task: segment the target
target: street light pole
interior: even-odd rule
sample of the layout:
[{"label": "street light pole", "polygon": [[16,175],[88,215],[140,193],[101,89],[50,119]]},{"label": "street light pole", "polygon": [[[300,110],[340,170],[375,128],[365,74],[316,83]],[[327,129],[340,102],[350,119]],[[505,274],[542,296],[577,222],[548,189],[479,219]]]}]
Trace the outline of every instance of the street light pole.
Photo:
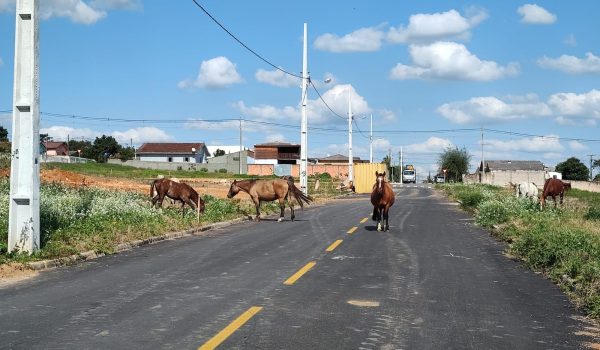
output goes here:
[{"label": "street light pole", "polygon": [[301,131],[301,141],[300,178],[300,189],[306,196],[308,193],[307,168],[307,90],[309,81],[307,57],[307,23],[304,23],[303,61],[302,80],[302,91],[301,106],[302,110]]},{"label": "street light pole", "polygon": [[369,156],[370,163],[373,163],[373,124],[372,113],[370,116],[370,134],[369,138],[370,142],[370,158]]},{"label": "street light pole", "polygon": [[352,141],[352,113],[351,96],[351,92],[349,88],[348,93],[348,100],[349,104],[348,115],[349,140],[349,163],[348,180],[353,182],[353,162]]}]

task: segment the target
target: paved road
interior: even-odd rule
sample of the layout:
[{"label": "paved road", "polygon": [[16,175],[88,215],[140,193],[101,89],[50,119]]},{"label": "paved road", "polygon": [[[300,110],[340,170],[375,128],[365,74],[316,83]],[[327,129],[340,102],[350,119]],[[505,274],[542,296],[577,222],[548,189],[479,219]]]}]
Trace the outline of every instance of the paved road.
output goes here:
[{"label": "paved road", "polygon": [[488,233],[475,227],[469,217],[430,189],[420,186],[404,186],[398,189],[397,200],[390,214],[391,231],[384,233],[375,231],[372,221],[364,221],[372,209],[366,196],[355,196],[297,212],[298,221],[278,223],[273,220],[238,225],[212,232],[202,237],[189,237],[134,249],[128,252],[69,267],[44,272],[35,279],[0,290],[0,348],[23,349],[194,349],[218,345],[221,349],[576,349],[593,340],[588,334],[592,329],[569,304],[557,287],[547,280],[523,268],[503,255],[503,246],[490,238]]}]

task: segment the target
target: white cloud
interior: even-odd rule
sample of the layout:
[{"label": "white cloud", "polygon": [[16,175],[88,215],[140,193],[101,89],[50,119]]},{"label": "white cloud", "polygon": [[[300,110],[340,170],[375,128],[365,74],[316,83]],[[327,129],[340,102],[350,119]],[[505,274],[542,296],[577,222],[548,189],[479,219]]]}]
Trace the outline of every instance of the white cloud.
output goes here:
[{"label": "white cloud", "polygon": [[490,149],[494,152],[524,152],[547,153],[557,153],[561,152],[565,149],[560,143],[557,135],[548,135],[541,137],[530,137],[513,140],[503,141],[505,140],[485,139],[484,144],[485,149]]},{"label": "white cloud", "polygon": [[460,13],[453,9],[449,11],[441,13],[425,14],[416,14],[410,16],[408,26],[391,27],[387,35],[387,40],[393,43],[404,43],[429,42],[446,39],[468,39],[470,36],[470,30],[487,18],[487,13],[482,10],[473,10],[467,17],[463,17]]},{"label": "white cloud", "polygon": [[537,61],[538,65],[543,68],[557,70],[567,73],[572,74],[600,73],[600,57],[588,52],[585,58],[580,58],[568,55],[562,55],[557,58],[550,58],[545,56]]},{"label": "white cloud", "polygon": [[549,98],[548,103],[552,108],[557,116],[568,117],[577,117],[585,119],[600,119],[600,91],[595,89],[583,94],[569,93],[560,93],[554,94]]},{"label": "white cloud", "polygon": [[154,127],[140,127],[136,128],[130,129],[122,132],[120,131],[115,131],[110,134],[120,143],[123,144],[128,144],[132,141],[137,144],[137,143],[152,142],[167,142],[175,140],[162,130],[158,128]]},{"label": "white cloud", "polygon": [[370,28],[362,28],[355,31],[342,37],[329,33],[324,34],[316,38],[314,42],[314,47],[319,50],[338,53],[345,52],[370,52],[379,50],[380,48],[385,34],[381,29],[372,27]]},{"label": "white cloud", "polygon": [[90,5],[97,9],[110,10],[114,9],[121,10],[138,10],[142,8],[141,0],[91,0]]},{"label": "white cloud", "polygon": [[[112,136],[121,144],[129,144],[133,140],[134,143],[152,142],[164,142],[173,141],[172,137],[168,135],[162,130],[155,127],[140,127],[121,131],[115,131],[109,134]],[[87,128],[76,128],[65,126],[52,126],[47,128],[41,128],[39,133],[47,134],[55,140],[60,141],[67,141],[67,139],[92,139],[99,137],[103,134],[108,135],[108,133],[104,133]]]},{"label": "white cloud", "polygon": [[557,16],[551,13],[542,7],[535,4],[525,4],[527,5],[520,6],[517,10],[518,14],[522,16],[520,20],[524,23],[533,24],[552,24],[557,20]]},{"label": "white cloud", "polygon": [[573,140],[568,143],[571,150],[578,151],[584,151],[589,149],[589,147],[577,141]]},{"label": "white cloud", "polygon": [[273,133],[265,136],[264,141],[268,143],[273,142],[288,142],[285,136],[281,134],[277,133]]},{"label": "white cloud", "polygon": [[[106,10],[133,10],[141,8],[141,0],[94,0],[90,1],[78,0],[41,0],[39,10],[40,18],[44,20],[56,17],[65,17],[76,23],[91,25],[108,16]],[[0,0],[0,12],[10,12],[16,9],[16,0]]]},{"label": "white cloud", "polygon": [[194,87],[213,89],[223,88],[227,86],[243,82],[243,80],[236,69],[236,65],[234,64],[225,57],[221,56],[201,62],[200,71],[198,77],[194,80],[187,79],[178,83],[179,88],[184,89]]},{"label": "white cloud", "polygon": [[[386,109],[381,109],[376,112],[377,114],[377,116],[381,117],[384,121],[389,122],[393,122],[397,120],[397,116],[396,115],[393,111]],[[374,119],[378,117],[374,116]]]},{"label": "white cloud", "polygon": [[406,146],[402,149],[407,153],[431,153],[442,152],[449,147],[453,147],[454,145],[450,140],[437,137],[429,137],[425,142],[412,144]]},{"label": "white cloud", "polygon": [[[209,130],[213,131],[224,130],[232,130],[239,129],[239,121],[227,120],[220,122],[211,121],[209,122],[198,119],[190,119],[183,125],[187,129]],[[247,123],[242,124],[244,131],[255,131],[255,128],[251,124]]]},{"label": "white cloud", "polygon": [[0,56],[0,66],[1,68],[4,64],[4,62]]},{"label": "white cloud", "polygon": [[302,82],[301,79],[287,74],[280,70],[275,70],[269,71],[260,69],[256,72],[255,76],[258,81],[261,82],[280,87],[300,87]]},{"label": "white cloud", "polygon": [[92,7],[82,0],[49,0],[40,2],[40,19],[48,19],[54,17],[67,17],[76,23],[87,24],[93,24],[107,16],[106,12]]},{"label": "white cloud", "polygon": [[444,104],[437,108],[437,112],[454,123],[460,124],[498,122],[520,119],[525,119],[531,117],[545,117],[553,115],[551,109],[544,103],[539,101],[536,95],[529,95],[521,97],[511,96],[503,98],[504,100],[491,96],[487,97],[475,97],[468,100],[448,103]]},{"label": "white cloud", "polygon": [[[347,120],[348,104],[349,93],[351,98],[353,115],[357,117],[363,116],[371,112],[371,108],[368,105],[367,101],[355,91],[352,85],[347,84],[345,85],[336,85],[322,94],[322,98],[332,110],[336,112],[339,116],[335,116],[320,99],[312,100],[308,100],[308,116],[310,125],[329,123],[333,121],[339,121],[340,117]],[[299,104],[295,106],[290,106],[278,107],[270,105],[247,106],[241,101],[236,104],[236,108],[244,115],[256,120],[275,122],[287,124],[300,123],[301,113]]]},{"label": "white cloud", "polygon": [[410,79],[446,79],[457,80],[490,81],[518,74],[519,68],[518,63],[510,63],[506,66],[501,66],[493,61],[487,61],[481,60],[473,54],[462,44],[451,42],[437,42],[429,45],[410,45],[410,53],[413,64],[412,66],[406,65],[399,63],[391,70],[390,78],[399,80]]}]

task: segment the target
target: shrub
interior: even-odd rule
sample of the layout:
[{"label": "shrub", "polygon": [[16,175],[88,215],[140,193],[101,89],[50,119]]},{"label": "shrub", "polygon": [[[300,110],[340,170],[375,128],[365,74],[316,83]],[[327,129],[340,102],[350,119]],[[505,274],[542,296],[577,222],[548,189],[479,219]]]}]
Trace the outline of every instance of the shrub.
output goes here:
[{"label": "shrub", "polygon": [[589,206],[588,211],[584,216],[584,218],[587,220],[593,220],[597,221],[600,220],[600,207],[597,207],[593,206],[595,207],[590,207]]},{"label": "shrub", "polygon": [[223,168],[222,168],[217,171],[220,173],[227,173],[227,169]]}]

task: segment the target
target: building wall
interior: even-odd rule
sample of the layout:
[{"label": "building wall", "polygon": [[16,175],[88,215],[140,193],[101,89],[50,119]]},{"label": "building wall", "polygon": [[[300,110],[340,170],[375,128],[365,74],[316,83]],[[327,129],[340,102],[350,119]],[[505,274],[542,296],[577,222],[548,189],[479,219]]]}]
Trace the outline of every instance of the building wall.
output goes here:
[{"label": "building wall", "polygon": [[[523,170],[521,171],[493,171],[483,174],[481,183],[499,186],[506,186],[510,182],[514,183],[525,182],[534,182],[538,187],[542,187],[545,181],[545,171],[527,171]],[[479,174],[470,174],[463,177],[463,181],[466,183],[479,183]]]},{"label": "building wall", "polygon": [[261,159],[262,160],[277,159],[278,157],[278,148],[276,147],[255,147],[255,159],[257,160]]},{"label": "building wall", "polygon": [[[228,173],[239,174],[239,162],[225,163],[204,163],[200,164],[196,163],[192,163],[156,161],[148,161],[134,160],[122,161],[118,159],[109,159],[107,163],[118,164],[140,168],[147,169],[166,170],[170,170],[174,171],[178,170],[191,171],[199,171],[202,169],[206,169],[210,172],[217,172],[222,169],[226,169]],[[243,163],[242,166],[242,173],[247,173],[247,165]]]}]

